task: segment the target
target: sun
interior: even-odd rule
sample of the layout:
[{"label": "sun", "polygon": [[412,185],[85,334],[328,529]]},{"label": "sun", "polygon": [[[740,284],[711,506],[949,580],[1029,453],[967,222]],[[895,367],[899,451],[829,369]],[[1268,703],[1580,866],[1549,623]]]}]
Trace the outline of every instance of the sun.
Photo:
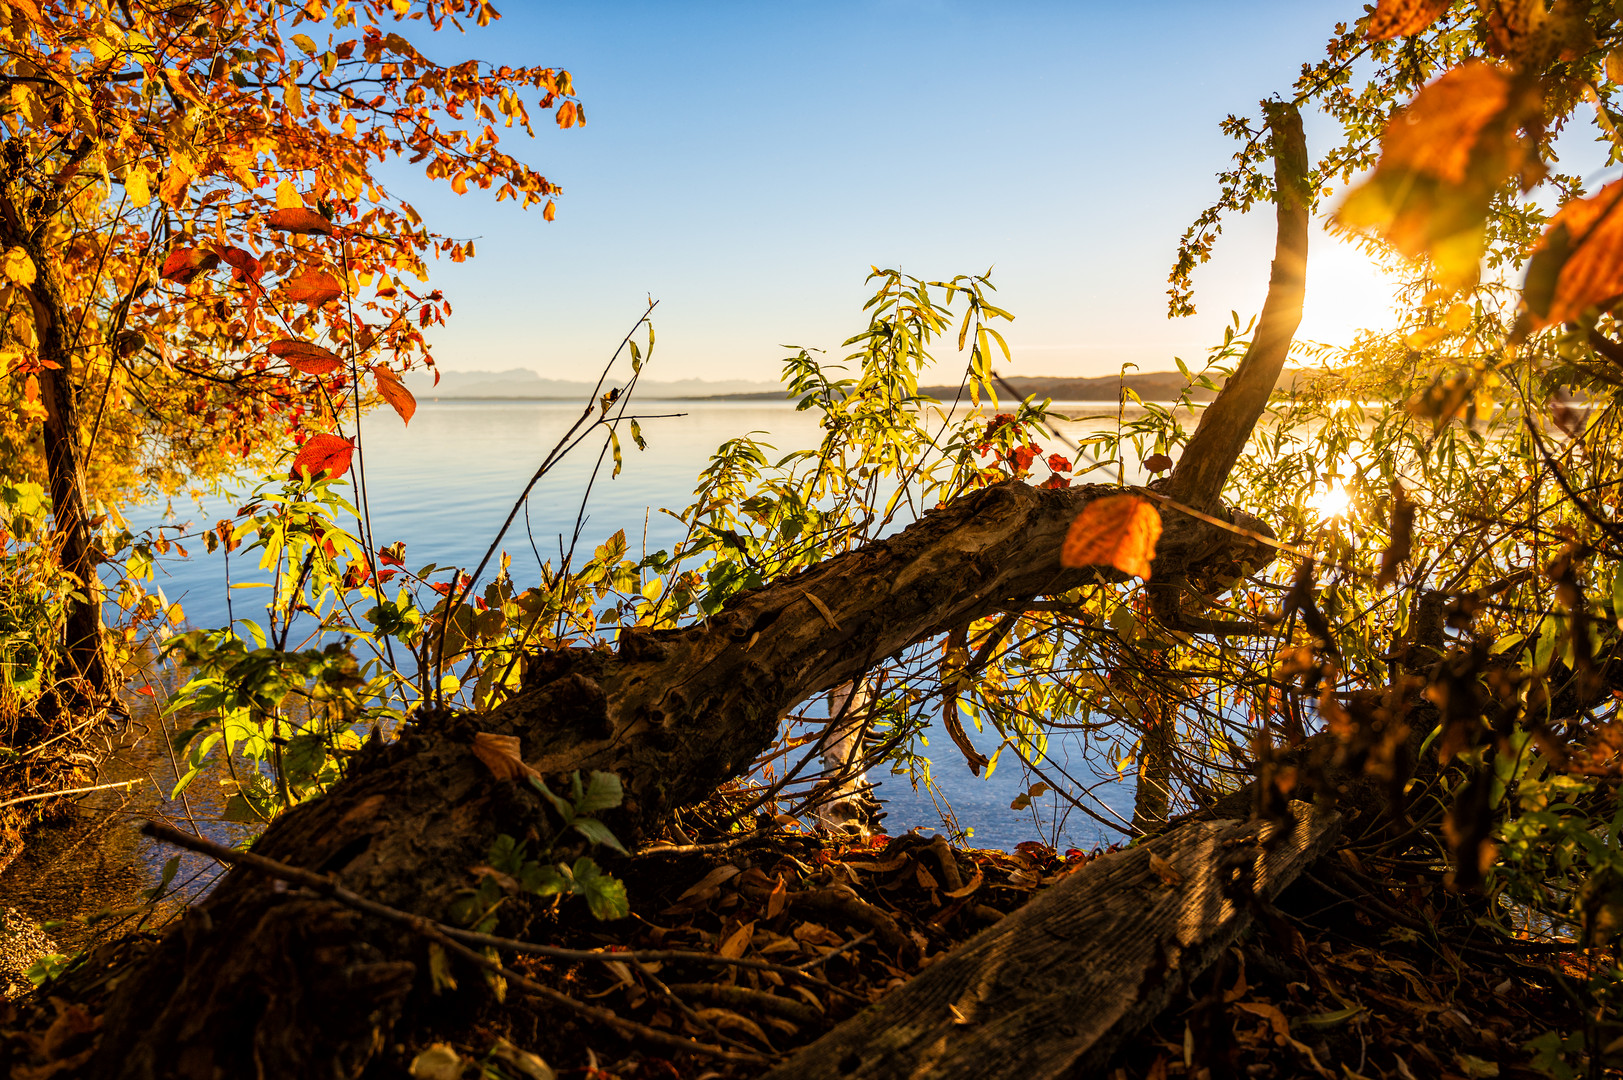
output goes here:
[{"label": "sun", "polygon": [[1353,497],[1339,478],[1323,489],[1316,490],[1307,500],[1307,506],[1314,511],[1319,522],[1325,522],[1341,517],[1350,509]]}]

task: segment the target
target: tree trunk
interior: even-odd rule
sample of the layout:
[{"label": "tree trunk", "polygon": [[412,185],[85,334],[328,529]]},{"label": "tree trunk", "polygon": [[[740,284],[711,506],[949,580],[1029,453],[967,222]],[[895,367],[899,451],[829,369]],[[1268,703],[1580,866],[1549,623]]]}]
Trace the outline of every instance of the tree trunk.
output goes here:
[{"label": "tree trunk", "polygon": [[1151,1020],[1240,936],[1260,911],[1324,852],[1339,834],[1339,816],[1295,802],[1282,822],[1194,822],[1155,840],[1107,855],[1077,870],[989,929],[935,962],[885,999],[841,1024],[773,1070],[763,1080],[1040,1080],[1101,1075],[1115,1049]]},{"label": "tree trunk", "polygon": [[1250,346],[1220,395],[1206,410],[1168,479],[1166,491],[1171,497],[1200,509],[1216,503],[1229,473],[1238,460],[1279,379],[1303,312],[1311,193],[1307,185],[1309,164],[1300,114],[1295,104],[1275,103],[1264,106],[1273,137],[1277,215],[1277,240],[1268,293]]},{"label": "tree trunk", "polygon": [[43,444],[54,525],[53,541],[59,565],[80,582],[76,594],[64,600],[63,674],[69,679],[68,700],[82,702],[99,698],[110,690],[111,680],[103,649],[100,582],[87,502],[73,374],[75,362],[60,285],[42,247],[8,194],[0,202],[0,238],[7,249],[20,246],[28,253],[37,273],[34,283],[23,291],[31,303],[41,365],[37,378],[46,415],[43,427]]},{"label": "tree trunk", "polygon": [[[541,656],[521,693],[488,715],[423,717],[396,744],[374,748],[330,794],[279,817],[254,847],[258,854],[334,876],[346,888],[389,905],[441,919],[498,833],[553,835],[556,820],[529,787],[495,780],[469,749],[476,730],[519,737],[526,761],[548,776],[593,769],[613,770],[625,781],[626,803],[610,823],[625,840],[674,807],[703,798],[772,743],[785,712],[804,698],[860,676],[878,661],[973,618],[1093,580],[1093,572],[1061,569],[1057,556],[1067,527],[1086,503],[1118,489],[1098,486],[1044,492],[1010,481],[971,495],[894,536],[735,598],[709,622],[674,631],[624,632],[617,652],[578,650]],[[106,1016],[97,1076],[354,1075],[385,1041],[424,972],[424,950],[392,927],[368,924],[334,902],[289,891],[235,870],[124,983]],[[1190,572],[1248,542],[1185,515],[1171,513],[1159,546],[1157,571]]]}]

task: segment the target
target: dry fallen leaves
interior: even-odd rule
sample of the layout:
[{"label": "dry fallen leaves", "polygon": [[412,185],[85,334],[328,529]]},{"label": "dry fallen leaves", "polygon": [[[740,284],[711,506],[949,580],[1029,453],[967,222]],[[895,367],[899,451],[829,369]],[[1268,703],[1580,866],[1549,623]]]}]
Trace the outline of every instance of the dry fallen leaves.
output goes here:
[{"label": "dry fallen leaves", "polygon": [[1088,504],[1070,526],[1061,551],[1061,562],[1064,567],[1111,566],[1124,573],[1149,579],[1156,546],[1162,532],[1160,513],[1150,501],[1139,496],[1123,494],[1103,497]]},{"label": "dry fallen leaves", "polygon": [[527,776],[539,776],[538,772],[523,762],[519,737],[508,736],[485,732],[477,732],[471,745],[473,753],[492,773],[499,780],[512,780]]}]

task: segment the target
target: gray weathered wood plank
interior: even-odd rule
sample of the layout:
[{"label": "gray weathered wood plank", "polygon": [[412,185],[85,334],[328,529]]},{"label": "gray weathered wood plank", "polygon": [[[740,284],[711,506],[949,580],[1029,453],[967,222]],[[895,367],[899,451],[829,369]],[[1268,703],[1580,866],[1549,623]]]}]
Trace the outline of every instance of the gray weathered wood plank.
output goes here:
[{"label": "gray weathered wood plank", "polygon": [[[976,1078],[1017,1080],[1086,1075],[1102,1070],[1117,1045],[1153,1018],[1251,923],[1255,908],[1248,894],[1270,901],[1328,848],[1340,831],[1340,816],[1293,802],[1290,823],[1200,822],[1187,824],[1145,845],[1104,856],[1036,896],[1031,902],[928,967],[910,982],[842,1024],[768,1074],[767,1080]],[[1152,854],[1172,867],[1151,867]]]}]

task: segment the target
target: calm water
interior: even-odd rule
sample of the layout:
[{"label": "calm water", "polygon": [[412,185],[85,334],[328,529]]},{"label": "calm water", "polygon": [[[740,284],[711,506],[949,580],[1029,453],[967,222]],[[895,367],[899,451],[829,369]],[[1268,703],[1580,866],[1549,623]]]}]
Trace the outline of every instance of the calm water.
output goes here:
[{"label": "calm water", "polygon": [[[424,401],[408,430],[386,411],[368,416],[364,447],[369,500],[377,543],[405,542],[407,564],[476,565],[538,463],[581,411],[576,403],[535,401]],[[589,503],[581,544],[587,549],[624,528],[632,551],[670,549],[686,530],[662,508],[678,513],[689,504],[697,475],[722,440],[757,431],[782,454],[816,445],[820,433],[815,416],[776,402],[642,402],[637,414],[681,414],[642,422],[649,449],[641,453],[626,439],[624,472],[611,480],[612,461],[606,459]],[[1010,753],[991,779],[972,776],[945,733],[929,740],[938,775],[961,824],[972,829],[975,846],[1006,847],[1034,838],[1085,849],[1121,838],[1079,813],[1034,821],[1030,812],[1013,812],[1008,804],[1032,783]],[[530,501],[530,525],[540,555],[557,563],[561,532],[566,546],[602,440],[588,440],[537,488]],[[224,552],[207,557],[193,540],[191,559],[160,562],[156,582],[171,601],[181,601],[190,626],[225,626]],[[940,827],[936,807],[902,778],[873,776],[890,813],[884,828],[893,834],[915,826]],[[234,513],[245,491],[229,497],[175,504],[167,520],[154,509],[132,523],[136,527],[191,521],[203,527]],[[1074,739],[1057,738],[1052,748],[1053,762],[1079,779],[1114,772]],[[521,515],[503,543],[519,583],[535,578],[536,558]],[[1124,818],[1131,815],[1132,784],[1112,781],[1094,792]],[[233,616],[263,618],[261,592],[234,588]],[[232,576],[239,587],[257,574],[253,558],[232,558]],[[998,743],[994,733],[971,734],[979,749],[990,755]],[[1072,407],[1072,414],[1114,412],[1113,404]],[[1073,432],[1101,424],[1066,425]],[[1049,448],[1069,453],[1056,439]],[[1088,479],[1107,479],[1106,469]]]}]

